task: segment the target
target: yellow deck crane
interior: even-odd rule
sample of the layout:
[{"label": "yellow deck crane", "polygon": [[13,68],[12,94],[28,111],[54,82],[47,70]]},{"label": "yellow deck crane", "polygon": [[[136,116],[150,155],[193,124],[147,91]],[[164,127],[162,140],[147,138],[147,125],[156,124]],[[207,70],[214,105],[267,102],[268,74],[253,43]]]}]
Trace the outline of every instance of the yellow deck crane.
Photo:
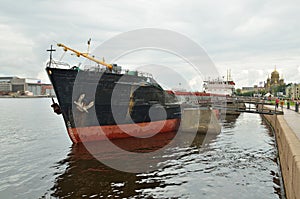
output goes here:
[{"label": "yellow deck crane", "polygon": [[79,57],[81,56],[86,58],[97,63],[107,67],[110,70],[112,70],[113,66],[112,65],[107,63],[103,61],[98,60],[93,57],[89,56],[88,53],[83,53],[73,49],[63,44],[59,43],[56,45],[59,47],[61,47],[65,50],[63,51],[68,51],[68,50],[73,52]]}]

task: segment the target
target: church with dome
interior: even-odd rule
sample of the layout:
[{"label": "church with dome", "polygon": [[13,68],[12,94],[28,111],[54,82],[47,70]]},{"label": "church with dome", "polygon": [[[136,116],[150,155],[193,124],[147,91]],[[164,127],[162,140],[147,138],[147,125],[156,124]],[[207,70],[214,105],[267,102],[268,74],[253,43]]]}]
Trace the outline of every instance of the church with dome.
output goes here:
[{"label": "church with dome", "polygon": [[283,77],[280,78],[280,76],[278,72],[275,67],[274,71],[271,73],[271,77],[272,78],[268,77],[266,82],[265,83],[264,88],[265,86],[265,91],[267,92],[274,93],[275,89],[279,87],[279,86],[283,86],[285,85]]}]

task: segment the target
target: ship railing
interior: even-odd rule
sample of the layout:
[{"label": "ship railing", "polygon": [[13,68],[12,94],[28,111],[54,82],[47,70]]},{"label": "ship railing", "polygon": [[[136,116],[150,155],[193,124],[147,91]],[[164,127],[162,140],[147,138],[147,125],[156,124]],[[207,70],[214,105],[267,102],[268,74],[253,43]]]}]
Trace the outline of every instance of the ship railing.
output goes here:
[{"label": "ship railing", "polygon": [[51,60],[52,61],[48,61],[46,65],[47,67],[58,68],[65,67],[70,68],[70,65],[68,63],[64,62]]},{"label": "ship railing", "polygon": [[[142,71],[134,70],[122,69],[114,71],[115,70],[111,71],[106,67],[99,65],[85,65],[83,68],[84,71],[101,72],[110,72],[116,74],[125,74],[137,76],[151,78],[153,78],[153,75],[150,73]],[[52,60],[47,62],[47,67],[58,68],[66,68],[71,69],[71,67],[68,63],[59,61]],[[82,64],[79,64],[79,66],[75,66],[73,67],[79,68],[80,66]]]},{"label": "ship railing", "polygon": [[109,71],[107,68],[100,65],[85,65],[84,68],[85,71],[103,72],[110,72],[116,74],[124,74],[138,76],[142,77],[153,78],[153,75],[150,73],[142,71],[134,70],[123,69],[114,71],[115,70]]},{"label": "ship railing", "polygon": [[85,65],[83,70],[86,71],[101,72],[105,72],[109,70],[105,67],[100,65],[98,65],[94,66],[96,65]]},{"label": "ship railing", "polygon": [[153,75],[151,73],[140,71],[138,71],[138,76],[149,77],[149,78],[153,78]]}]

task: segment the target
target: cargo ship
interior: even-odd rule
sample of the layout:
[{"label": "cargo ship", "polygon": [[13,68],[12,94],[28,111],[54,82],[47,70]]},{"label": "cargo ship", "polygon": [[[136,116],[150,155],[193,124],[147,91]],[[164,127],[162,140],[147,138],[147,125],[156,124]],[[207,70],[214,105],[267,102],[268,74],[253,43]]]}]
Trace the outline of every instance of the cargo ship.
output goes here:
[{"label": "cargo ship", "polygon": [[53,86],[58,102],[53,101],[52,107],[57,114],[62,114],[68,134],[73,143],[97,141],[100,140],[133,137],[141,138],[150,136],[154,133],[162,133],[176,131],[179,127],[181,115],[181,107],[175,95],[164,90],[154,79],[150,74],[136,71],[122,70],[122,68],[116,64],[109,64],[104,61],[99,60],[87,53],[83,53],[73,49],[63,44],[56,44],[65,51],[70,51],[79,57],[83,57],[90,60],[96,64],[96,68],[82,69],[76,66],[68,68],[66,63],[59,62],[52,60],[52,46],[50,50],[50,61],[47,62],[46,71]]}]

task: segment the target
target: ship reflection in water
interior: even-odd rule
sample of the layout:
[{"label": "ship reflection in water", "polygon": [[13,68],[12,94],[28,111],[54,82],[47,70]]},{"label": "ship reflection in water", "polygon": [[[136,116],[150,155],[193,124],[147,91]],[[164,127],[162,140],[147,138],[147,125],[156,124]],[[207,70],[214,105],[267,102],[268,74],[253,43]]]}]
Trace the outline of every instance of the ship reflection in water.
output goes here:
[{"label": "ship reflection in water", "polygon": [[[197,134],[190,147],[182,147],[179,143],[175,143],[159,157],[153,157],[149,156],[147,164],[160,165],[161,167],[148,172],[134,173],[125,172],[113,169],[98,161],[86,148],[83,144],[73,145],[67,158],[57,163],[57,167],[67,167],[65,172],[56,177],[54,185],[44,197],[48,195],[59,198],[174,198],[281,198],[279,171],[274,138],[269,134],[270,130],[258,115],[242,114],[238,117],[234,116],[226,117],[223,122],[223,128],[221,134],[211,134],[207,136],[203,134]],[[114,144],[123,149],[129,151],[147,154],[163,147],[175,137],[175,133],[157,134],[146,142],[132,138],[115,140]],[[121,153],[106,152],[109,159],[117,159],[126,164],[127,156]],[[256,123],[261,123],[261,127]],[[186,136],[190,136],[187,132]]]},{"label": "ship reflection in water", "polygon": [[[103,198],[119,196],[124,197],[136,196],[143,197],[143,190],[167,186],[167,184],[163,181],[175,174],[169,173],[162,174],[167,171],[160,170],[161,174],[157,173],[158,171],[146,174],[147,173],[139,174],[125,172],[113,169],[97,160],[86,148],[92,149],[94,144],[94,149],[97,148],[103,153],[102,147],[98,148],[99,144],[105,144],[105,141],[98,141],[100,142],[89,143],[88,147],[82,144],[73,145],[70,153],[66,159],[58,163],[58,166],[61,165],[67,164],[66,172],[56,178],[56,182],[52,189],[53,191],[52,196],[59,197],[71,197],[69,198],[79,197],[102,196]],[[170,143],[177,133],[171,131],[170,133],[158,134],[150,138],[142,139],[129,138],[112,140],[113,143],[119,147],[127,151],[147,154],[161,148]],[[174,156],[184,158],[200,152],[198,150],[201,145],[206,135],[198,133],[195,138],[190,148],[178,148],[182,143],[173,143],[173,148],[162,157],[158,158],[152,158],[148,157],[149,165],[153,164],[154,165],[159,163],[164,164],[164,169],[175,166],[176,162],[171,163],[170,161],[174,161]],[[127,158],[126,156],[119,152],[115,152],[109,151],[104,152],[110,155],[109,159],[117,159],[126,164]],[[173,184],[178,186],[184,182],[177,181]],[[187,136],[192,136],[192,134],[187,134]],[[132,167],[136,167],[138,165],[132,165]],[[175,167],[172,170],[177,168]]]}]

